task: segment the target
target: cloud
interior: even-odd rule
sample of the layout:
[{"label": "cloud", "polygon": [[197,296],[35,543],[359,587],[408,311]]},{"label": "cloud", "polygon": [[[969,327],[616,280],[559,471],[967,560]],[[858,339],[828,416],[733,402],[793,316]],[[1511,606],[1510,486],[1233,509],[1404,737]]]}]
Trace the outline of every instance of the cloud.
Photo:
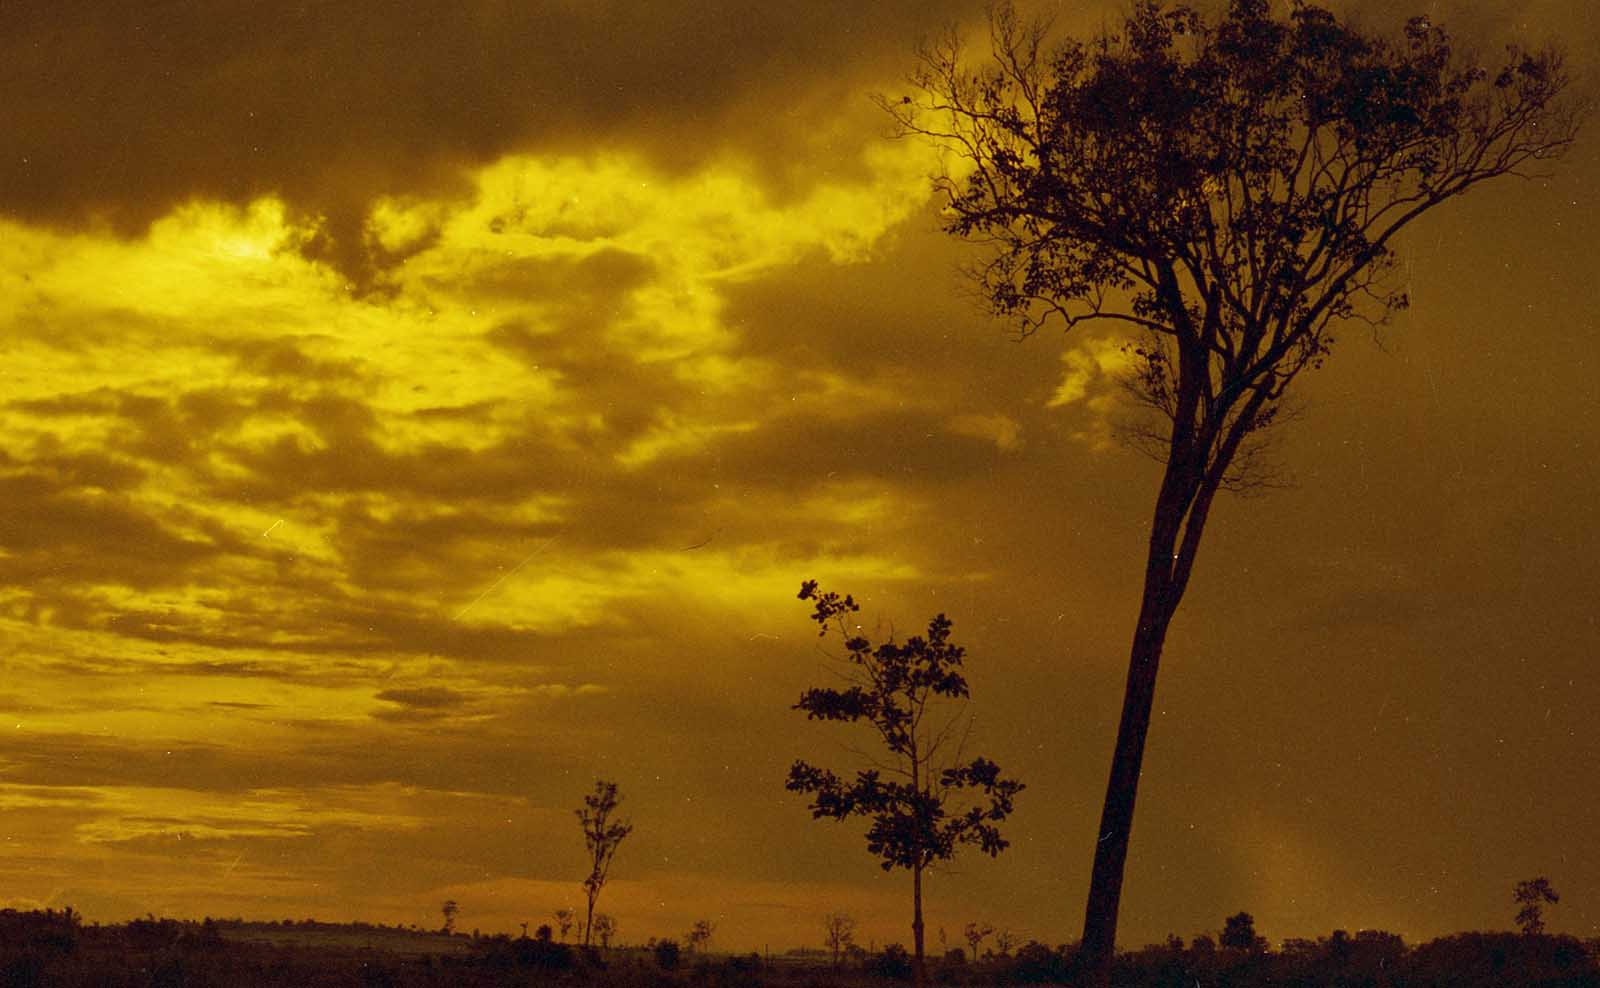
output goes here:
[{"label": "cloud", "polygon": [[464,694],[450,688],[434,686],[383,690],[375,694],[376,698],[406,707],[428,710],[441,710],[460,706],[469,701]]},{"label": "cloud", "polygon": [[1118,376],[1133,367],[1132,359],[1125,348],[1125,341],[1114,338],[1091,338],[1077,341],[1062,353],[1063,373],[1061,380],[1047,403],[1047,407],[1058,408],[1088,401],[1092,389],[1099,396]]},{"label": "cloud", "polygon": [[174,7],[151,19],[89,3],[8,5],[0,54],[14,84],[0,126],[19,140],[0,167],[0,209],[36,222],[109,222],[131,232],[189,199],[245,200],[277,193],[298,212],[329,217],[312,246],[359,268],[366,206],[378,195],[436,198],[463,193],[470,170],[515,152],[563,153],[599,145],[643,153],[659,165],[683,172],[728,155],[759,158],[774,180],[810,184],[805,158],[827,149],[831,169],[847,174],[851,161],[837,152],[884,129],[861,90],[904,74],[917,35],[962,7],[894,2],[865,9],[832,3],[767,11],[756,20],[738,6],[539,3],[522,6],[480,0],[466,5],[428,2],[398,8],[361,3],[291,10],[230,2],[222,8]]},{"label": "cloud", "polygon": [[1002,451],[1014,450],[1021,445],[1021,426],[1017,421],[1003,414],[982,414],[966,413],[952,417],[945,425],[952,432],[961,435],[990,440]]}]

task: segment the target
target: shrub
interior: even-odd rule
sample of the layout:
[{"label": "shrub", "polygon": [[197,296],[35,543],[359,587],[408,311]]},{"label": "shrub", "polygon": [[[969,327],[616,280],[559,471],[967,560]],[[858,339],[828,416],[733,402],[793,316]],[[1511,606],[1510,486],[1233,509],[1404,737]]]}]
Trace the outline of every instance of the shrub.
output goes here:
[{"label": "shrub", "polygon": [[661,970],[668,971],[675,970],[679,965],[681,958],[681,947],[676,941],[671,939],[658,941],[652,949],[656,964]]},{"label": "shrub", "polygon": [[910,978],[912,973],[912,962],[909,954],[903,946],[897,943],[887,944],[880,954],[869,959],[865,965],[865,970],[868,974],[891,980],[905,980]]}]

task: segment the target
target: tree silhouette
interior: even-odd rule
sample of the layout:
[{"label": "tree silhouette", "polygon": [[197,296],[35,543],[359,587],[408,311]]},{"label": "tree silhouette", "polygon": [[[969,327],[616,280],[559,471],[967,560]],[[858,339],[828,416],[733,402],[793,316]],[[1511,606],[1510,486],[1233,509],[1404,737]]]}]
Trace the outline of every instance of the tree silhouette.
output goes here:
[{"label": "tree silhouette", "polygon": [[1008,929],[1000,929],[995,934],[995,955],[1002,958],[1008,958],[1019,939],[1018,935]]},{"label": "tree silhouette", "polygon": [[554,917],[561,942],[565,942],[575,922],[575,912],[569,908],[562,908],[555,911]]},{"label": "tree silhouette", "polygon": [[1541,876],[1534,879],[1519,882],[1515,887],[1513,895],[1514,902],[1520,906],[1515,919],[1523,934],[1531,936],[1544,933],[1543,904],[1557,904],[1560,898],[1546,877]]},{"label": "tree silhouette", "polygon": [[854,918],[842,912],[833,912],[826,915],[823,921],[825,937],[824,943],[831,952],[834,967],[838,968],[842,953],[854,943],[854,934],[857,924]]},{"label": "tree silhouette", "polygon": [[976,962],[980,957],[980,948],[982,943],[995,932],[995,927],[991,924],[974,921],[966,924],[963,931],[963,936],[968,944],[971,957]]},{"label": "tree silhouette", "polygon": [[611,863],[620,842],[633,831],[631,822],[614,820],[613,816],[620,802],[617,783],[597,779],[594,792],[584,798],[584,807],[575,811],[580,822],[591,861],[591,869],[583,884],[587,900],[587,912],[583,930],[583,946],[590,947],[594,923],[594,910],[599,895],[607,880]]},{"label": "tree silhouette", "polygon": [[1218,939],[1219,945],[1224,948],[1246,952],[1263,952],[1267,946],[1265,939],[1257,935],[1254,925],[1254,919],[1250,913],[1242,911],[1226,918],[1224,927]]},{"label": "tree silhouette", "polygon": [[[996,827],[1012,810],[1014,797],[1025,787],[1019,782],[1002,778],[997,764],[982,757],[961,765],[961,711],[940,718],[941,701],[963,701],[970,693],[960,670],[965,650],[950,641],[951,623],[942,613],[929,622],[926,636],[912,636],[903,645],[891,639],[877,644],[852,631],[847,619],[860,609],[852,597],[819,591],[816,581],[803,582],[798,598],[815,602],[814,620],[823,636],[836,629],[848,653],[848,689],[812,688],[794,706],[813,720],[869,723],[893,760],[858,772],[850,781],[798,759],[790,769],[786,788],[811,795],[813,817],[842,820],[859,815],[871,818],[866,844],[886,871],[898,867],[913,871],[913,975],[918,988],[925,983],[922,875],[930,864],[953,857],[960,844],[973,844],[992,857],[1009,845]],[[976,797],[957,806],[957,798],[966,791]]]},{"label": "tree silhouette", "polygon": [[447,935],[453,933],[455,920],[458,913],[458,903],[454,900],[446,900],[441,907],[441,912],[444,920],[442,931]]},{"label": "tree silhouette", "polygon": [[1492,178],[1517,174],[1569,148],[1584,108],[1565,96],[1568,81],[1558,53],[1513,51],[1491,71],[1457,57],[1445,32],[1418,16],[1394,39],[1366,35],[1321,7],[1296,0],[1285,19],[1273,17],[1268,0],[1234,0],[1215,19],[1153,0],[1138,0],[1117,33],[1051,46],[1046,24],[1025,21],[1004,1],[991,13],[992,60],[969,69],[955,35],[923,47],[914,83],[920,95],[880,101],[905,133],[931,137],[964,163],[940,179],[949,231],[989,247],[975,280],[996,314],[1014,319],[1024,337],[1047,325],[1103,321],[1129,333],[1130,391],[1144,411],[1122,434],[1164,465],[1148,536],[1140,611],[1132,639],[1124,702],[1096,843],[1081,952],[1094,984],[1107,983],[1140,769],[1163,644],[1190,578],[1215,495],[1222,490],[1258,490],[1275,479],[1262,454],[1266,430],[1281,417],[1290,384],[1328,355],[1337,328],[1355,319],[1377,324],[1407,303],[1404,294],[1386,286],[1399,234],[1422,214]]},{"label": "tree silhouette", "polygon": [[703,952],[715,934],[716,924],[708,919],[701,919],[694,922],[684,939],[691,953]]}]

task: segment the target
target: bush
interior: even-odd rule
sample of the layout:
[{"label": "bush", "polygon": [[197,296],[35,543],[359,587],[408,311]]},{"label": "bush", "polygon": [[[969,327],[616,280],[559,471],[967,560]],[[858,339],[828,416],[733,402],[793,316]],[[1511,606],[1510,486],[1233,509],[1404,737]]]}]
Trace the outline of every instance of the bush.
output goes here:
[{"label": "bush", "polygon": [[1069,980],[1069,961],[1065,947],[1055,951],[1047,945],[1036,941],[1029,941],[1017,950],[1009,965],[1002,973],[1002,980],[1009,984],[1036,984],[1059,983]]},{"label": "bush", "polygon": [[575,955],[572,949],[566,945],[538,939],[521,938],[514,940],[501,936],[481,939],[477,945],[482,952],[483,963],[492,967],[514,967],[547,971],[566,971],[572,969],[575,963]]},{"label": "bush", "polygon": [[676,941],[668,939],[656,942],[652,949],[656,964],[662,971],[670,971],[678,968],[681,958],[681,947]]},{"label": "bush", "polygon": [[912,958],[905,948],[896,942],[885,946],[881,954],[869,959],[863,968],[868,974],[891,980],[906,980],[912,976]]}]

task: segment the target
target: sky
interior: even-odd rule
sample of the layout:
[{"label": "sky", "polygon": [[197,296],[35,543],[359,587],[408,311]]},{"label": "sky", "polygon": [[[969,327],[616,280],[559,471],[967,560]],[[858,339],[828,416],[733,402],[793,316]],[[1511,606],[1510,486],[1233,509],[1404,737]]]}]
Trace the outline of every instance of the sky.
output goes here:
[{"label": "sky", "polygon": [[[978,254],[940,230],[929,146],[895,138],[871,94],[901,92],[919,36],[983,23],[978,3],[428,2],[111,4],[25,0],[0,6],[0,436],[0,905],[73,907],[101,922],[145,913],[439,924],[444,899],[460,903],[459,927],[508,932],[580,904],[587,865],[574,810],[599,777],[617,781],[633,825],[599,903],[631,943],[715,920],[719,950],[820,946],[825,912],[855,914],[863,942],[909,941],[909,876],[880,871],[855,823],[816,822],[782,780],[796,757],[849,770],[866,739],[791,710],[802,689],[834,681],[839,663],[795,596],[802,579],[857,596],[867,629],[913,629],[943,611],[968,652],[974,749],[1026,782],[998,860],[969,852],[928,880],[930,945],[979,920],[1054,944],[1077,938],[1139,590],[1141,551],[1159,467],[1115,443],[1117,338],[1093,326],[1020,340],[978,304],[960,270]],[[1510,929],[1516,881],[1544,874],[1562,896],[1551,930],[1600,936],[1600,688],[1597,329],[1600,153],[1592,132],[1547,177],[1492,184],[1420,221],[1400,247],[1411,308],[1381,332],[1347,331],[1327,367],[1302,381],[1303,414],[1277,440],[1291,488],[1220,503],[1166,649],[1123,897],[1122,944],[1194,935],[1245,909],[1269,939],[1382,927],[1415,941],[1463,929]],[[1481,4],[1436,0],[1425,11],[1480,50],[1560,40],[1592,92],[1600,19],[1584,0]],[[1095,31],[1121,8],[1080,0],[1056,11],[1065,32]]]}]

